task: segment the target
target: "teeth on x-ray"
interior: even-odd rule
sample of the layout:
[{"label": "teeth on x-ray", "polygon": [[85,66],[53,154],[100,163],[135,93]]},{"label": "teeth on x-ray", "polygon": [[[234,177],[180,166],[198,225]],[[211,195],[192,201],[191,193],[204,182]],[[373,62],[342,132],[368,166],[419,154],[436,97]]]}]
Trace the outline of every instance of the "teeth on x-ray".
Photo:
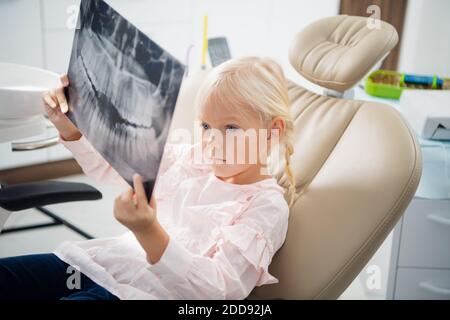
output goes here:
[{"label": "teeth on x-ray", "polygon": [[70,108],[69,117],[98,151],[118,172],[127,181],[131,184],[133,173],[139,173],[147,184],[147,189],[152,188],[159,166],[184,72],[184,66],[177,60],[132,25],[104,2],[100,0],[81,0],[79,22],[75,35],[68,75],[70,82],[68,93]]}]

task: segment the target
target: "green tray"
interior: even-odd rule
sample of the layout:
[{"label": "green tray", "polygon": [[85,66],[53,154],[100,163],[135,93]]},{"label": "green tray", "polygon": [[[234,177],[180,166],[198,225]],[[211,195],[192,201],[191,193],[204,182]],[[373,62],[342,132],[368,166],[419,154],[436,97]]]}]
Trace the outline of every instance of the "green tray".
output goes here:
[{"label": "green tray", "polygon": [[[369,95],[385,98],[395,99],[399,99],[403,90],[408,89],[408,90],[413,89],[431,90],[435,89],[435,80],[433,83],[433,88],[429,88],[411,87],[406,85],[404,81],[405,74],[394,71],[386,70],[378,70],[371,73],[367,78],[365,84],[365,90]],[[390,78],[390,83],[382,83],[374,81],[378,77],[385,78],[385,79]],[[450,81],[450,79],[443,79],[445,82]]]}]

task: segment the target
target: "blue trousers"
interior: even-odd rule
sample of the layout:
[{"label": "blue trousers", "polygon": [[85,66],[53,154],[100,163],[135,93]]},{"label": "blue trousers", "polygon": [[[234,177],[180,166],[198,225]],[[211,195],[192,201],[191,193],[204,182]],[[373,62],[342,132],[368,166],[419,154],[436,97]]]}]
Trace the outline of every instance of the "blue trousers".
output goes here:
[{"label": "blue trousers", "polygon": [[[94,282],[82,273],[75,274],[77,271],[61,260],[55,255],[50,253],[48,254],[37,254],[3,258],[0,259],[0,300],[21,299],[37,299],[52,300],[56,299],[67,300],[119,300],[116,296],[112,294],[104,288]],[[69,277],[74,277],[78,276],[77,280]]]}]

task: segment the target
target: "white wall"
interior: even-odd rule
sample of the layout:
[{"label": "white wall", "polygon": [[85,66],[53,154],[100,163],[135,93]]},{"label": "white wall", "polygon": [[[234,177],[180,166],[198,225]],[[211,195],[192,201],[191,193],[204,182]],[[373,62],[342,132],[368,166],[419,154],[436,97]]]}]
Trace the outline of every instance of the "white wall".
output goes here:
[{"label": "white wall", "polygon": [[402,42],[402,48],[400,54],[399,67],[399,71],[411,73],[437,75],[450,77],[450,1],[446,0],[409,0],[408,4],[404,29],[404,36]]},{"label": "white wall", "polygon": [[40,13],[40,2],[27,0],[5,0],[0,2],[0,61],[5,62],[9,62],[20,63],[39,67],[43,65],[42,32],[41,28],[42,24]]},{"label": "white wall", "polygon": [[[318,1],[304,0],[106,0],[109,4],[184,63],[186,62],[186,52],[190,45],[195,45],[189,61],[192,68],[200,67],[201,57],[203,14],[209,14],[209,37],[227,36],[233,56],[252,54],[271,56],[282,64],[288,76],[294,80],[299,79],[296,72],[289,66],[287,54],[290,42],[294,35],[307,24],[319,18],[338,14],[339,0],[322,0]],[[70,15],[67,10],[70,5],[78,4],[80,0],[1,0],[0,5],[0,61],[27,64],[52,70],[61,73],[67,71],[74,31],[67,29],[66,22]]]},{"label": "white wall", "polygon": [[[206,12],[209,16],[209,36],[227,36],[233,56],[250,54],[267,55],[277,59],[284,67],[288,77],[310,87],[307,82],[301,79],[289,64],[287,55],[289,44],[295,33],[302,29],[305,25],[321,17],[338,14],[339,0],[322,0],[318,1],[304,0],[107,0],[112,6],[179,59],[186,63],[186,51],[191,44],[196,45],[191,55],[190,64],[194,67],[199,67],[202,31],[202,17]],[[78,4],[80,0],[1,0],[0,5],[0,61],[20,63],[44,68],[59,72],[66,72],[74,33],[65,26],[69,15],[67,8],[71,5]],[[409,0],[408,4],[398,70],[411,73],[434,74],[450,77],[450,0]]]}]

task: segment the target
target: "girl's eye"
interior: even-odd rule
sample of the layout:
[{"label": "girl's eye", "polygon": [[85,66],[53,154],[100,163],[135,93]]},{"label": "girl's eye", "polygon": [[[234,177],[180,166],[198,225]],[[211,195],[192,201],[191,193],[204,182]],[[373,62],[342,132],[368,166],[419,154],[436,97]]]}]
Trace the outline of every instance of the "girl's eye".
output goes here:
[{"label": "girl's eye", "polygon": [[239,130],[239,127],[238,127],[234,125],[227,125],[226,128],[227,131],[234,131]]},{"label": "girl's eye", "polygon": [[210,129],[209,125],[206,123],[201,123],[201,125],[202,129],[206,130]]}]

